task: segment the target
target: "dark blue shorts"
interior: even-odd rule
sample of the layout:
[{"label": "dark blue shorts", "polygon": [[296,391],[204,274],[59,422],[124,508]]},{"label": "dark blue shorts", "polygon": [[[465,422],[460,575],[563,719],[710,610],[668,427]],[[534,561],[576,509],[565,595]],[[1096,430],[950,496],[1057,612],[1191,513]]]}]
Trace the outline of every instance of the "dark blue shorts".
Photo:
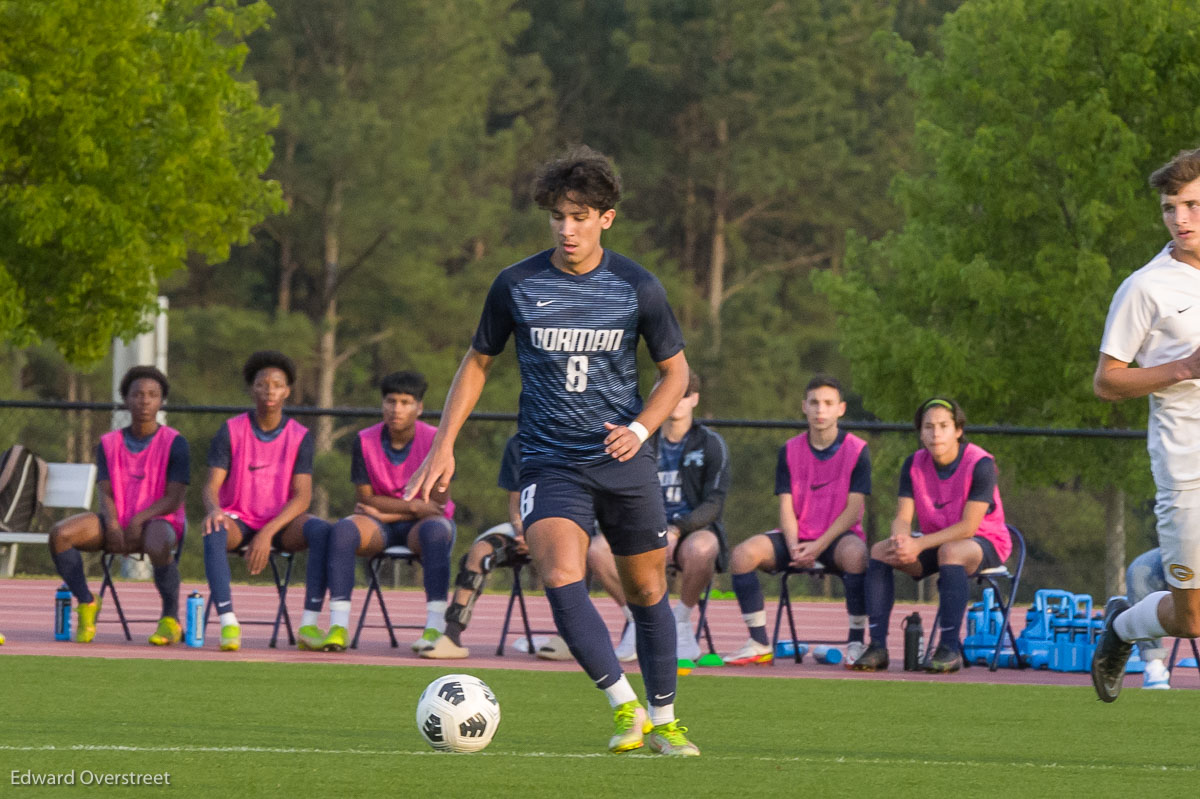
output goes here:
[{"label": "dark blue shorts", "polygon": [[[1002,563],[992,543],[988,540],[979,536],[974,536],[971,541],[979,545],[982,551],[982,559],[976,573],[982,570],[997,567]],[[929,575],[939,571],[939,567],[937,555],[938,547],[921,551],[918,556],[918,560],[922,568],[921,576],[913,579],[918,581]]]},{"label": "dark blue shorts", "polygon": [[[835,553],[838,546],[844,537],[849,536],[857,537],[853,531],[847,530],[838,536],[815,560],[824,567],[826,574],[840,575],[843,571],[836,565]],[[766,533],[773,545],[776,571],[781,571],[790,563],[791,557],[790,550],[781,530],[775,530]]]},{"label": "dark blue shorts", "polygon": [[633,458],[623,463],[607,456],[601,460],[585,464],[534,462],[522,463],[520,481],[520,511],[525,530],[541,519],[556,518],[568,519],[590,534],[598,523],[614,554],[620,556],[631,556],[666,547],[667,522],[657,472],[657,458],[652,447],[643,446]]},{"label": "dark blue shorts", "polygon": [[[385,549],[394,546],[408,546],[408,535],[411,530],[424,519],[405,520],[386,523],[369,516],[377,524],[383,535]],[[451,520],[452,530],[456,533],[456,528]]]}]

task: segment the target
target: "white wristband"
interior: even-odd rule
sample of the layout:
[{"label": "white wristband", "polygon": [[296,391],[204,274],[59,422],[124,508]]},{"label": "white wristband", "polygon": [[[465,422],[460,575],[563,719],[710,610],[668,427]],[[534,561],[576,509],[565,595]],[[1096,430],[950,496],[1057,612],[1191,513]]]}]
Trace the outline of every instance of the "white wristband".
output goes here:
[{"label": "white wristband", "polygon": [[644,425],[635,420],[627,425],[627,428],[634,433],[638,438],[640,443],[644,443],[649,436],[649,432]]}]

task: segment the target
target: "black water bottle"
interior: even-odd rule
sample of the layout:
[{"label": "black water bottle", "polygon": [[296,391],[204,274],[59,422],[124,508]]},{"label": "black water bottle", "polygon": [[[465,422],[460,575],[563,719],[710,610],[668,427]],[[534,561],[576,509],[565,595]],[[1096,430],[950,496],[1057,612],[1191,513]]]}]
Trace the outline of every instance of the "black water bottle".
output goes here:
[{"label": "black water bottle", "polygon": [[921,667],[921,659],[923,655],[923,626],[919,612],[914,612],[904,619],[904,671],[918,671]]}]

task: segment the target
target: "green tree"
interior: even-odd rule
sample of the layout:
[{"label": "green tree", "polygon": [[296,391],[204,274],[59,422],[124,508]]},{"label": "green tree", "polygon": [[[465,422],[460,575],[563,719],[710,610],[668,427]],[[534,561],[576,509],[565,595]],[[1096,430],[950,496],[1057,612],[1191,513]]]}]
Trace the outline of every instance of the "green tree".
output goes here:
[{"label": "green tree", "polygon": [[[917,138],[924,166],[893,184],[906,221],[902,230],[873,242],[852,235],[844,274],[818,274],[817,284],[837,309],[843,350],[850,360],[855,383],[871,410],[883,418],[906,418],[922,398],[941,391],[959,398],[975,422],[1071,427],[1134,426],[1145,422],[1144,403],[1106,404],[1092,397],[1091,378],[1108,303],[1119,282],[1161,248],[1165,235],[1145,176],[1182,146],[1193,146],[1200,117],[1194,97],[1200,82],[1200,6],[1173,0],[1151,0],[1134,4],[1089,0],[969,0],[940,28],[940,55],[915,56],[907,45],[893,44],[917,98]],[[1108,442],[1053,440],[995,442],[1003,469],[1017,470],[1028,483],[1081,485],[1103,496],[1109,530],[1108,589],[1120,584],[1124,488],[1147,490],[1145,454]]]},{"label": "green tree", "polygon": [[237,77],[247,50],[243,40],[271,15],[265,2],[181,0],[22,0],[0,3],[0,336],[21,344],[49,338],[72,363],[87,363],[105,354],[112,338],[137,332],[154,301],[158,281],[181,267],[188,252],[223,260],[232,242],[246,240],[252,226],[278,207],[278,186],[259,177],[270,163],[272,113],[258,105],[256,86]]}]

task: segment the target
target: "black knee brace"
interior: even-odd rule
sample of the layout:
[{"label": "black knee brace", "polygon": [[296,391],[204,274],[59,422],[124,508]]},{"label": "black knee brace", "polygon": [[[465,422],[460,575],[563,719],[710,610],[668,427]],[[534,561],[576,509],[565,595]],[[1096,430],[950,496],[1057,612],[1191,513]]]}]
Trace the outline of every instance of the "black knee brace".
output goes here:
[{"label": "black knee brace", "polygon": [[453,601],[447,608],[445,619],[449,623],[453,621],[465,629],[468,625],[476,601],[482,592],[485,581],[485,574],[469,571],[465,567],[465,555],[464,564],[460,565],[460,569],[456,580],[455,587],[471,590],[471,595],[466,605],[461,605]]}]

